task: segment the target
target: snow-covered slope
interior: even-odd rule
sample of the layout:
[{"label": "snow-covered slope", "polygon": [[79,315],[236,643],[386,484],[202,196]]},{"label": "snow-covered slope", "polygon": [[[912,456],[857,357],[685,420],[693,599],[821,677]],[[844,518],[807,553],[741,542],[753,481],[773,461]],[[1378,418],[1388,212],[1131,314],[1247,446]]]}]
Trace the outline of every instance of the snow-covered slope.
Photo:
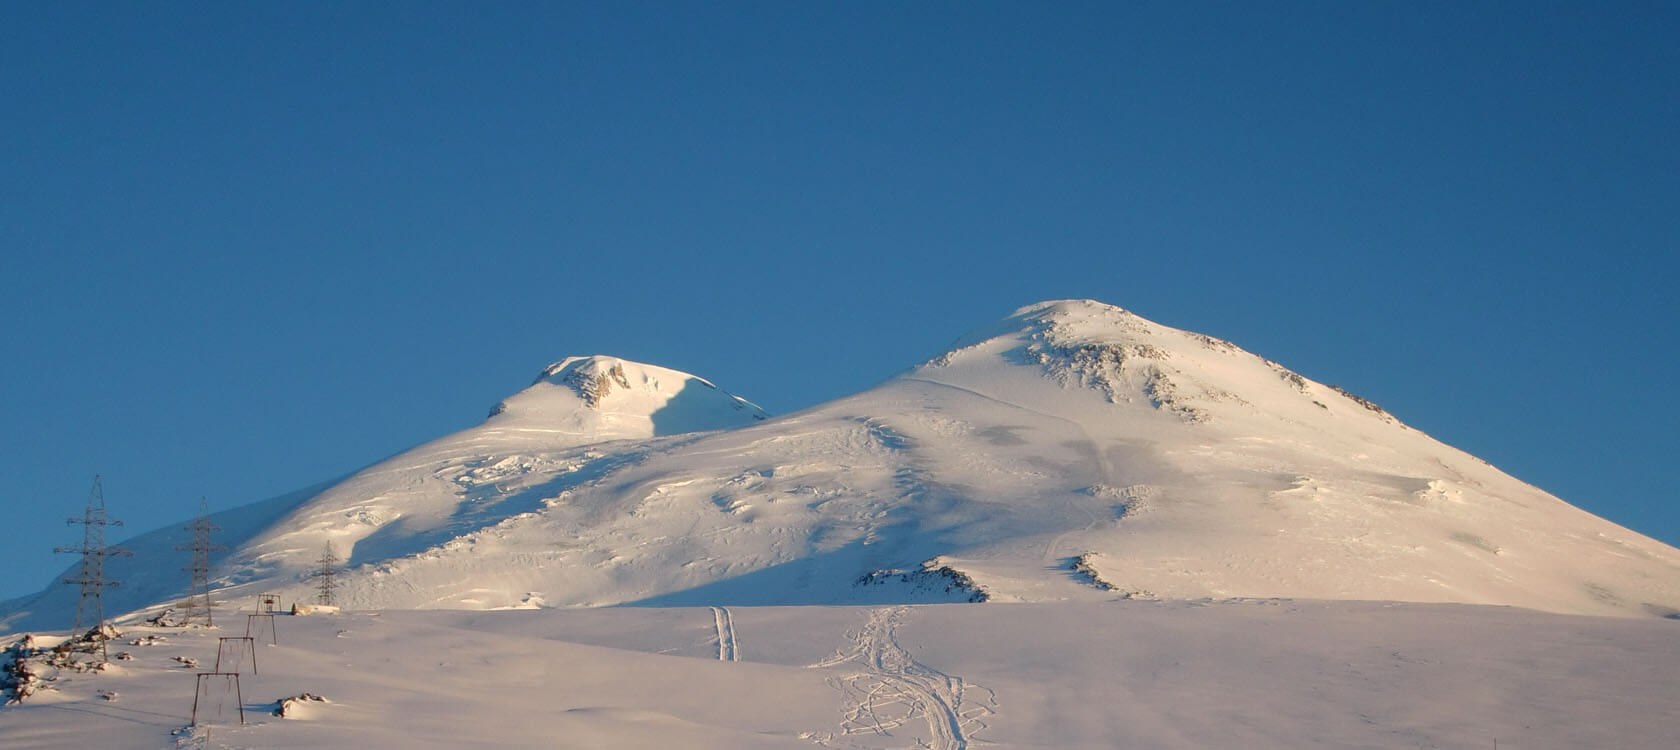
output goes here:
[{"label": "snow-covered slope", "polygon": [[[266,589],[302,599],[311,563],[328,540],[352,562],[339,594],[352,606],[382,608],[485,608],[623,604],[773,604],[995,600],[1044,601],[1120,598],[1281,597],[1507,604],[1564,613],[1675,616],[1680,610],[1680,551],[1584,512],[1408,426],[1367,400],[1309,380],[1222,340],[1161,326],[1115,307],[1086,300],[1035,304],[960,340],[954,349],[864,392],[774,419],[688,375],[606,358],[563,361],[479,426],[391,458],[308,498],[249,536],[234,539],[217,569],[229,597]],[[13,605],[15,628],[27,612],[64,618],[65,591],[56,604]],[[169,554],[144,563],[140,556],[120,563],[174,568]],[[136,607],[165,597],[127,599]]]},{"label": "snow-covered slope", "polygon": [[[185,730],[194,704],[195,673],[214,666],[220,637],[245,626],[241,616],[219,630],[131,626],[110,649],[132,655],[100,672],[57,671],[55,681],[20,705],[0,708],[0,744],[8,748],[402,748],[878,748],[882,750],[988,748],[1395,748],[1664,748],[1680,744],[1672,697],[1680,693],[1680,656],[1673,647],[1677,622],[1558,615],[1500,607],[1268,601],[1239,602],[1118,602],[974,606],[630,608],[524,612],[394,611],[274,618],[278,644],[258,648],[257,671],[241,670],[244,727],[225,681],[208,680],[198,699],[201,726]],[[326,699],[293,703],[283,719],[270,713],[280,699],[306,693]]]},{"label": "snow-covered slope", "polygon": [[[570,357],[545,368],[532,385],[499,403],[482,425],[426,443],[347,477],[275,498],[213,515],[221,531],[215,539],[231,549],[214,554],[219,586],[244,583],[283,590],[298,581],[329,541],[353,565],[411,556],[540,506],[540,483],[533,489],[527,482],[561,476],[581,482],[623,462],[616,454],[628,441],[743,426],[768,418],[761,408],[688,373],[606,356]],[[185,596],[178,546],[191,542],[191,533],[173,525],[121,543],[134,556],[107,560],[106,571],[123,586],[106,592],[108,610],[116,613]],[[68,586],[50,585],[38,595],[0,603],[0,632],[68,627],[75,611],[77,591]]]}]

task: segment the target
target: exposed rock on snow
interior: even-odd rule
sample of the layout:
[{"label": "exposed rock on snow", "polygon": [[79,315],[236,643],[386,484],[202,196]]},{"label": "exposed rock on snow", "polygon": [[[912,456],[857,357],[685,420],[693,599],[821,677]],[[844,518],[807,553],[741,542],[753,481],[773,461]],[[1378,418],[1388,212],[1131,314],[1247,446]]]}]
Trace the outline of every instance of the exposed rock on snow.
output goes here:
[{"label": "exposed rock on snow", "polygon": [[1077,577],[1100,590],[1109,591],[1115,588],[1112,584],[1102,578],[1099,572],[1093,564],[1094,553],[1086,553],[1073,558],[1070,562],[1070,569]]},{"label": "exposed rock on snow", "polygon": [[918,592],[926,594],[935,594],[934,600],[943,597],[949,597],[949,601],[976,603],[987,601],[990,597],[973,579],[966,574],[935,558],[925,561],[919,569],[911,571],[897,570],[878,570],[869,572],[857,580],[856,585],[862,587],[895,584],[905,585]]},{"label": "exposed rock on snow", "polygon": [[1384,408],[1373,402],[1336,385],[1331,385],[1328,387],[1350,400],[1369,410],[1385,417],[1391,416]]},{"label": "exposed rock on snow", "polygon": [[283,698],[275,702],[270,710],[273,715],[283,718],[304,718],[307,713],[306,708],[312,704],[330,702],[323,697],[308,692],[304,692],[296,696]]},{"label": "exposed rock on snow", "polygon": [[1085,553],[1068,560],[1068,567],[1075,579],[1102,591],[1116,592],[1117,598],[1124,600],[1135,599],[1155,599],[1154,595],[1146,590],[1128,590],[1106,579],[1099,567],[1100,554],[1094,553]]},{"label": "exposed rock on snow", "polygon": [[553,378],[570,386],[583,398],[588,407],[597,408],[602,400],[612,391],[614,385],[627,391],[631,386],[621,362],[611,362],[609,366],[596,357],[585,360],[569,360],[547,368],[539,382],[544,378]]},{"label": "exposed rock on snow", "polygon": [[99,673],[109,668],[103,653],[103,645],[120,635],[114,626],[105,625],[68,638],[42,639],[28,633],[0,652],[0,704],[17,704],[44,690],[51,690],[62,678],[79,673]]}]

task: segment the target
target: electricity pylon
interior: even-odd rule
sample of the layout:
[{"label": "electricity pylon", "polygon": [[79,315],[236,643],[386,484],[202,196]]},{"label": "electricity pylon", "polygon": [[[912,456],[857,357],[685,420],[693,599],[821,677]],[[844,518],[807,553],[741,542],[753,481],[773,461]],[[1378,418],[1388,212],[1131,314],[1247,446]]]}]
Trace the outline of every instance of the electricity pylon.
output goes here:
[{"label": "electricity pylon", "polygon": [[79,553],[82,557],[80,567],[75,575],[65,579],[63,583],[79,585],[80,589],[74,631],[79,634],[89,616],[95,618],[97,626],[102,634],[105,621],[102,603],[102,593],[105,588],[118,586],[120,582],[107,579],[104,574],[104,560],[108,557],[133,555],[131,551],[106,546],[104,533],[107,526],[122,526],[122,521],[110,519],[107,515],[100,475],[96,474],[83,517],[67,519],[67,524],[82,524],[84,528],[84,539],[80,547],[56,547],[54,551],[60,553]]},{"label": "electricity pylon", "polygon": [[330,606],[334,604],[334,591],[337,587],[338,561],[330,541],[325,544],[322,555],[318,560],[319,567],[311,573],[310,577],[317,579],[317,603]]},{"label": "electricity pylon", "polygon": [[211,542],[211,533],[221,529],[210,518],[207,508],[207,501],[201,497],[200,513],[191,524],[182,527],[193,532],[193,540],[191,544],[175,546],[175,550],[192,551],[192,565],[182,569],[193,574],[188,598],[182,604],[185,622],[191,622],[201,611],[205,626],[213,626],[213,603],[209,597],[210,552],[227,549]]}]

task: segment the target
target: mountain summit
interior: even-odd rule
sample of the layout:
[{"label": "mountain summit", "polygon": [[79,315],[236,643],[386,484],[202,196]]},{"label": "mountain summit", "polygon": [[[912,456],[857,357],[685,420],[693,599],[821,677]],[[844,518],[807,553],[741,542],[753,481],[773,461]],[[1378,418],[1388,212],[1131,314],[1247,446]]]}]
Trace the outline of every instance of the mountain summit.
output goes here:
[{"label": "mountain summit", "polygon": [[[1143,404],[1186,423],[1252,418],[1290,422],[1317,421],[1329,415],[1361,417],[1399,426],[1399,421],[1375,404],[1336,387],[1317,385],[1281,365],[1249,353],[1224,340],[1159,325],[1120,308],[1088,300],[1067,300],[1038,303],[1021,309],[998,323],[964,337],[951,349],[910,374],[911,379],[973,380],[976,386],[1009,388],[1012,403],[1037,403],[1052,408],[1067,395],[1041,386],[1044,377],[1067,389],[1093,390],[1111,405]],[[1020,375],[1043,376],[1017,383]],[[1025,365],[1021,371],[998,364]]]},{"label": "mountain summit", "polygon": [[719,389],[709,381],[680,371],[607,356],[568,357],[545,368],[532,385],[503,401],[491,411],[487,426],[500,429],[518,429],[577,435],[583,443],[734,428],[769,417],[759,406]]},{"label": "mountain summit", "polygon": [[[1311,380],[1223,340],[1158,324],[1114,306],[1079,299],[1034,304],[958,340],[953,349],[866,391],[774,419],[695,376],[606,357],[564,359],[480,426],[428,443],[328,486],[219,515],[231,549],[216,565],[227,598],[263,590],[304,598],[312,561],[326,541],[351,560],[340,591],[351,607],[480,608],[646,604],[801,604],[946,601],[1042,601],[1141,598],[1271,597],[1502,604],[1565,613],[1680,617],[1680,551],[1594,516],[1403,424],[1371,401]],[[122,590],[130,608],[168,600],[181,585],[167,530],[124,543],[136,557],[111,561],[119,578],[160,583]],[[10,603],[10,626],[74,605],[60,588],[37,601]]]}]

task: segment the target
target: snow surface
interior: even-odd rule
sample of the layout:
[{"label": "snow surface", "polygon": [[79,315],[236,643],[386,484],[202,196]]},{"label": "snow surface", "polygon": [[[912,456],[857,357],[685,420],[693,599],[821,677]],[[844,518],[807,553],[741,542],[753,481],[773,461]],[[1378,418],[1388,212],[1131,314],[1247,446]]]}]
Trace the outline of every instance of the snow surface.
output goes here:
[{"label": "snow surface", "polygon": [[[174,657],[213,661],[219,637],[243,633],[242,618],[225,612],[222,629],[129,627],[111,648],[132,654],[103,673],[70,673],[24,704],[0,709],[0,743],[9,748],[440,748],[479,747],[658,748],[1209,748],[1629,748],[1675,747],[1680,735],[1671,704],[1680,691],[1679,624],[1658,619],[1580,617],[1488,606],[1252,600],[1221,602],[1122,602],[850,607],[614,608],[512,612],[392,611],[276,618],[277,644],[258,648],[256,673],[240,674],[247,724],[238,726],[234,699],[213,688],[199,696],[202,726],[182,733],[193,705],[195,678]],[[305,692],[326,700],[292,702],[285,719],[268,712]]]},{"label": "snow surface", "polygon": [[[1118,308],[1088,300],[1036,304],[960,340],[952,350],[864,392],[774,419],[695,376],[608,357],[571,358],[556,364],[477,427],[420,446],[327,486],[215,516],[229,551],[216,557],[216,584],[228,598],[268,591],[306,600],[315,559],[326,541],[350,562],[339,593],[351,607],[492,609],[613,605],[754,605],[1276,597],[1513,605],[1560,613],[1671,617],[1680,615],[1680,551],[1582,511],[1403,424],[1374,404],[1210,337],[1161,326]],[[106,563],[126,587],[112,592],[111,611],[128,611],[181,596],[186,582],[177,569],[185,531],[167,529],[123,543],[137,554]],[[39,596],[0,604],[0,631],[61,627],[72,618],[75,591],[55,584]]]}]

